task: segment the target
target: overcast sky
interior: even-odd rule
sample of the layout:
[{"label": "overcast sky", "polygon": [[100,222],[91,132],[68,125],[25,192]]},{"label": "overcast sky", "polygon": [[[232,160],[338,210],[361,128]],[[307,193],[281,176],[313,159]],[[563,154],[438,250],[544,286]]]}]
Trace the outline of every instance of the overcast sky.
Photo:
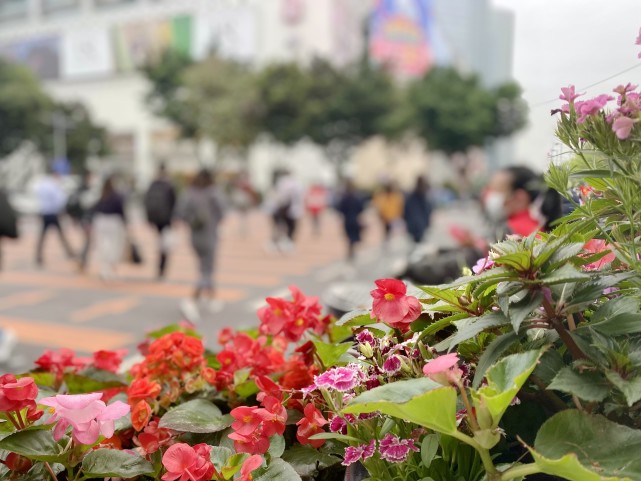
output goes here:
[{"label": "overcast sky", "polygon": [[[524,95],[530,106],[530,123],[528,128],[517,136],[516,161],[533,165],[543,169],[547,163],[547,154],[553,146],[555,122],[549,115],[550,110],[559,106],[561,101],[537,105],[559,96],[561,86],[574,84],[589,96],[611,91],[618,84],[630,82],[641,84],[641,59],[636,58],[641,46],[634,45],[641,23],[641,0],[493,0],[494,4],[515,12],[514,76],[524,89]],[[588,89],[583,88],[631,67],[639,67]]]}]

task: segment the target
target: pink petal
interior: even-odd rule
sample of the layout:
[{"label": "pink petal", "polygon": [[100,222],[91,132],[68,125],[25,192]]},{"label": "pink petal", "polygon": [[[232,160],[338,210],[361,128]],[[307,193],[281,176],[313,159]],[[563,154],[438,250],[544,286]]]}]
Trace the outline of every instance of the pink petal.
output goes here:
[{"label": "pink petal", "polygon": [[53,434],[54,440],[58,441],[59,440],[63,437],[67,429],[70,424],[66,419],[60,419],[53,429]]},{"label": "pink petal", "polygon": [[93,402],[101,399],[103,395],[102,393],[88,393],[90,394],[66,395],[56,395],[55,398],[57,402],[61,407],[69,409],[82,409],[88,406]]},{"label": "pink petal", "polygon": [[197,461],[197,456],[192,447],[184,443],[180,443],[171,446],[165,453],[162,459],[162,463],[168,471],[176,473],[182,473]]},{"label": "pink petal", "polygon": [[99,423],[100,433],[106,438],[110,438],[113,436],[115,429],[115,425],[114,421],[110,420],[108,421],[100,421]]},{"label": "pink petal", "polygon": [[423,371],[425,375],[436,374],[444,372],[457,365],[459,360],[456,353],[451,353],[446,355],[440,356],[430,361],[424,366]]},{"label": "pink petal", "polygon": [[384,300],[374,300],[372,311],[380,321],[391,323],[396,323],[403,319],[407,314],[409,310],[409,306],[407,302],[396,300],[390,301]]},{"label": "pink petal", "polygon": [[130,406],[120,401],[116,401],[109,405],[95,418],[99,421],[117,420],[126,415],[130,412]]},{"label": "pink petal", "polygon": [[73,436],[79,443],[87,445],[92,445],[98,440],[99,436],[99,426],[96,421],[92,421],[86,425],[83,425],[82,429],[75,427],[72,433]]}]

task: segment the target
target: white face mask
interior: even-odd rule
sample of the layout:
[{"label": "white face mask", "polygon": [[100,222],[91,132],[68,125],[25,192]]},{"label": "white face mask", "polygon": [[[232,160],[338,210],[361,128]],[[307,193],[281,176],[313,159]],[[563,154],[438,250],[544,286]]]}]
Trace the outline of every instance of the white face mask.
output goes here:
[{"label": "white face mask", "polygon": [[490,191],[487,195],[485,199],[485,210],[488,216],[492,221],[499,222],[504,220],[507,216],[505,210],[505,203],[506,197],[504,193],[494,191]]}]

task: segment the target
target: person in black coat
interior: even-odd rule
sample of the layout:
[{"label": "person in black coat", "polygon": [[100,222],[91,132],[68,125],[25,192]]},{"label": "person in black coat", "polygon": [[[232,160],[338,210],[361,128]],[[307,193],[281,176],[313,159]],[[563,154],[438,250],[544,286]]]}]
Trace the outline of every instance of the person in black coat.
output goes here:
[{"label": "person in black coat", "polygon": [[363,199],[358,193],[352,181],[347,181],[344,192],[338,200],[336,208],[343,217],[343,224],[346,237],[348,241],[348,260],[351,261],[354,259],[356,245],[360,242],[361,238],[362,227],[360,217],[365,208],[365,203]]},{"label": "person in black coat", "polygon": [[410,236],[415,243],[420,243],[424,236],[429,226],[433,207],[429,197],[429,187],[427,181],[423,176],[418,176],[414,190],[408,194],[405,202],[404,213],[404,218],[407,230]]}]

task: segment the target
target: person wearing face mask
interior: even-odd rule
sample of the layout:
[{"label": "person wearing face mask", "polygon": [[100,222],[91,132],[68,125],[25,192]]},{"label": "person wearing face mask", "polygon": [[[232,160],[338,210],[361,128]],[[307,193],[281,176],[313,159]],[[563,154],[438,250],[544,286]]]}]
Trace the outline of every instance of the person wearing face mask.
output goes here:
[{"label": "person wearing face mask", "polygon": [[497,239],[501,240],[507,233],[524,237],[541,230],[549,230],[552,223],[561,216],[561,197],[557,192],[547,187],[542,177],[526,167],[520,166],[513,166],[502,169],[493,175],[483,197],[483,206],[488,217],[497,227]]}]

